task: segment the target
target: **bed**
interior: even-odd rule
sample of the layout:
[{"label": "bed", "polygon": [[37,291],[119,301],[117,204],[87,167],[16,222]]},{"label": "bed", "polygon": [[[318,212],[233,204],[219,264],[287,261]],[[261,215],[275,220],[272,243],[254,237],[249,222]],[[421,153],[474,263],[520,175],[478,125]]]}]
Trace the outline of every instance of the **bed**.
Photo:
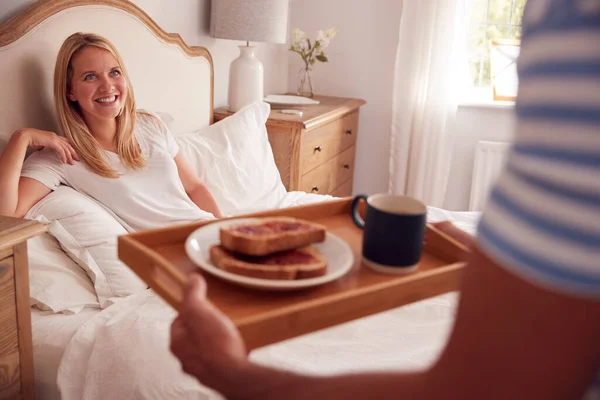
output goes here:
[{"label": "bed", "polygon": [[[28,126],[51,130],[57,128],[52,99],[52,77],[56,54],[64,38],[76,31],[93,32],[105,36],[116,45],[124,59],[133,83],[138,107],[155,113],[166,123],[193,165],[199,169],[213,193],[218,191],[220,204],[225,204],[229,215],[329,200],[332,197],[283,190],[264,132],[265,104],[255,106],[257,119],[243,120],[240,124],[255,124],[256,139],[242,145],[240,141],[252,139],[249,135],[239,136],[239,127],[213,124],[213,70],[211,54],[204,48],[187,46],[178,35],[165,33],[140,9],[125,0],[58,0],[38,3],[0,27],[0,118],[3,128],[0,134],[0,151],[14,130]],[[100,253],[98,248],[113,244],[117,235],[127,233],[106,209],[104,225],[116,226],[99,245],[97,241],[74,250],[65,234],[80,243],[90,221],[78,221],[78,227],[70,227],[66,221],[74,221],[71,202],[73,194],[66,193],[35,207],[28,216],[48,224],[50,233],[29,241],[29,254],[36,398],[41,399],[173,398],[188,399],[221,398],[182,372],[177,361],[168,351],[168,330],[175,312],[150,290],[138,290],[134,293],[101,300],[96,284],[89,280],[84,251],[105,262],[116,262],[116,252]],[[310,373],[328,374],[368,367],[378,369],[423,368],[433,361],[442,347],[452,324],[458,294],[451,293],[254,351],[250,357],[257,362]],[[451,219],[461,228],[473,234],[479,215],[475,213],[455,213],[429,207],[428,217],[430,221]],[[228,156],[236,160],[223,160],[219,148],[233,143],[238,151],[250,152],[249,145],[260,155],[243,162],[244,154]],[[216,167],[234,170],[227,179],[212,179],[205,171]],[[62,304],[52,303],[50,297],[40,298],[52,290],[68,294]],[[271,162],[256,175],[247,171],[258,168],[257,163]],[[98,211],[77,214],[95,218],[103,212]],[[54,213],[40,211],[45,208],[55,208]],[[197,137],[205,140],[199,148]]]}]

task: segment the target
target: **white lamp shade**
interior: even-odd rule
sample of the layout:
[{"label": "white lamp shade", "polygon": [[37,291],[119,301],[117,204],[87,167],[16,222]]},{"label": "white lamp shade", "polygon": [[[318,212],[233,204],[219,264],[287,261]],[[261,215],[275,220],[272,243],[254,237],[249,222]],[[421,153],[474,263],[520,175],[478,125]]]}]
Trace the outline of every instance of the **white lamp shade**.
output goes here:
[{"label": "white lamp shade", "polygon": [[212,0],[211,13],[211,36],[217,38],[261,42],[285,43],[287,38],[288,0]]}]

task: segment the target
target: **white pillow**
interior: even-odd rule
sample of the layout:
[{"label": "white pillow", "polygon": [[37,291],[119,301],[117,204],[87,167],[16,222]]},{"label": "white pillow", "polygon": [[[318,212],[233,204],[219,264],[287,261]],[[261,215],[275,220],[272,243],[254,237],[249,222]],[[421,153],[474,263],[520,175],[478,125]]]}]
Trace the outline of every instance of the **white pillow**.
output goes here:
[{"label": "white pillow", "polygon": [[191,133],[185,133],[175,138],[182,154],[211,192],[224,215],[231,215],[258,210],[276,208],[286,192],[274,160],[265,125],[271,108],[267,103],[261,102],[248,105],[233,115],[212,125]]},{"label": "white pillow", "polygon": [[86,307],[95,308],[101,308],[91,281],[84,271],[66,255],[55,238],[48,234],[44,234],[27,240],[30,288],[30,304],[42,310],[51,310],[56,313],[74,314]]},{"label": "white pillow", "polygon": [[133,271],[118,259],[117,250],[117,237],[127,233],[124,227],[96,201],[66,186],[61,186],[33,206],[25,218],[50,220],[49,231],[58,241],[63,249],[87,274],[92,281],[102,309],[111,304],[110,299],[114,297],[123,297],[146,289],[147,285],[137,277]]}]

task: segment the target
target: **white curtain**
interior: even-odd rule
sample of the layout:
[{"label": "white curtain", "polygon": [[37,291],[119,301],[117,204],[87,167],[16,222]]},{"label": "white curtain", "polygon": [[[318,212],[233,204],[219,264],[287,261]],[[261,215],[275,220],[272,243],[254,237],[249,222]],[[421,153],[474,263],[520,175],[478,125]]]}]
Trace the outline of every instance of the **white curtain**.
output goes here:
[{"label": "white curtain", "polygon": [[396,58],[393,99],[393,108],[389,189],[392,193],[408,195],[419,199],[432,206],[442,207],[449,178],[452,149],[452,132],[459,98],[466,87],[467,67],[465,30],[465,0],[404,0],[400,26],[399,44]]}]

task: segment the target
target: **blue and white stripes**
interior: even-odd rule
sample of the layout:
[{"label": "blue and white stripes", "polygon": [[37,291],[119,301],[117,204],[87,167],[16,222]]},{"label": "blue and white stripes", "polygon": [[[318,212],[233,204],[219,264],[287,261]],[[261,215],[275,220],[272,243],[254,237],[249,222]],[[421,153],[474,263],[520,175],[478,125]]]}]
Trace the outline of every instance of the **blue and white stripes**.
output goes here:
[{"label": "blue and white stripes", "polygon": [[480,223],[478,241],[481,247],[488,255],[513,272],[539,285],[572,295],[600,298],[600,7],[589,7],[589,0],[529,0],[529,6],[545,14],[528,20],[526,9],[523,43],[518,63],[520,84],[517,106],[518,123],[516,139],[503,174],[498,181]]}]

